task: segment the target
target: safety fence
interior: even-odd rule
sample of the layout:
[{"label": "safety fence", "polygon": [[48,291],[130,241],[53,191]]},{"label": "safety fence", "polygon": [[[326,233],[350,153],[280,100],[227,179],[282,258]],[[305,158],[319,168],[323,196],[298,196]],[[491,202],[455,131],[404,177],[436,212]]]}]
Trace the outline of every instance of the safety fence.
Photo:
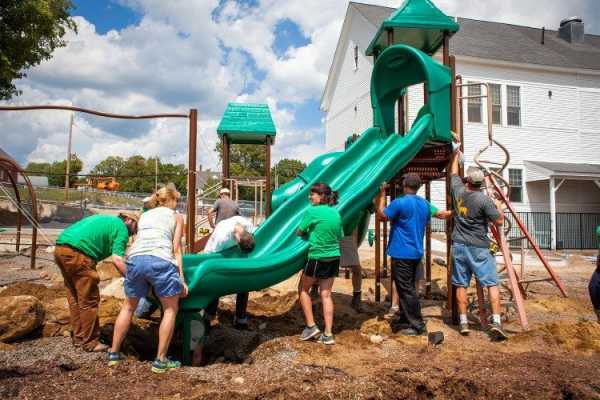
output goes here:
[{"label": "safety fence", "polygon": [[[596,229],[600,224],[600,213],[556,213],[556,220],[557,235],[556,239],[557,249],[597,249],[599,245],[596,233]],[[551,217],[549,212],[518,212],[519,217],[541,249],[551,249]],[[509,239],[521,237],[522,233],[512,215],[507,214],[507,218],[510,222],[511,228],[508,234]],[[445,232],[445,221],[434,219],[432,221],[432,232]],[[519,241],[511,241],[511,247],[520,247]]]}]

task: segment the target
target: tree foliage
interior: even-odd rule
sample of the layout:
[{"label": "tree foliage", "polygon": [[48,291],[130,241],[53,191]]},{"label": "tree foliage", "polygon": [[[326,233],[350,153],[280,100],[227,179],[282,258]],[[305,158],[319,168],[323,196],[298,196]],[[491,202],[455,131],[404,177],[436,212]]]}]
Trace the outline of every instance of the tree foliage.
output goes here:
[{"label": "tree foliage", "polygon": [[67,43],[62,39],[68,29],[76,31],[76,25],[69,15],[69,11],[73,6],[71,0],[1,0],[0,5],[0,99],[8,99],[21,93],[12,82],[27,75],[24,71],[50,58],[55,48],[62,47]]},{"label": "tree foliage", "polygon": [[279,185],[283,185],[296,177],[302,170],[306,168],[306,164],[305,164],[299,160],[293,159],[282,159],[272,168],[271,172],[274,182],[276,175]]},{"label": "tree foliage", "polygon": [[[28,163],[25,169],[26,172],[31,175],[44,176],[48,176],[48,183],[50,186],[65,187],[66,160],[61,160],[63,161],[45,162],[40,163],[32,162]],[[70,187],[74,186],[78,179],[77,176],[83,169],[83,162],[76,154],[72,154],[69,169],[69,183]]]},{"label": "tree foliage", "polygon": [[[264,177],[265,173],[266,150],[264,145],[234,144],[230,146],[230,174],[232,177],[245,178],[253,178]],[[278,180],[280,185],[285,183],[297,176],[298,173],[307,166],[299,160],[289,159],[281,159],[275,166],[271,168],[271,185],[273,190],[275,183],[275,173],[279,176]],[[239,195],[240,199],[250,200],[254,200],[254,189],[241,187]],[[222,144],[219,140],[214,148],[218,155],[222,163]]]},{"label": "tree foliage", "polygon": [[168,163],[162,163],[159,158],[149,158],[147,159],[140,155],[134,155],[127,159],[117,156],[110,156],[100,162],[91,170],[91,174],[111,177],[115,177],[120,184],[119,191],[149,193],[153,191],[155,187],[156,163],[158,163],[158,183],[161,184],[172,182],[182,194],[187,193],[187,168],[182,164],[177,165]]}]

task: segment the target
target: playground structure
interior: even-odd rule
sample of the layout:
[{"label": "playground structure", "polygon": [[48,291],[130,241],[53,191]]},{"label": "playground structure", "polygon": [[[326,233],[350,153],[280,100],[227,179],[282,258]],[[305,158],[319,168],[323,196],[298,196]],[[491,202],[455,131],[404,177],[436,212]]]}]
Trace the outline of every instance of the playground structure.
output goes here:
[{"label": "playground structure", "polygon": [[[107,118],[134,120],[165,118],[183,118],[189,120],[189,137],[188,180],[188,201],[186,209],[187,216],[186,223],[186,238],[187,250],[191,252],[196,234],[195,226],[196,214],[196,183],[195,174],[196,168],[197,124],[198,114],[196,109],[190,109],[188,114],[180,113],[149,114],[147,115],[129,115],[109,113],[79,107],[58,105],[9,106],[1,105],[0,111],[22,111],[45,110],[59,110],[84,113]],[[32,209],[32,213],[30,221],[33,227],[32,246],[31,268],[35,269],[35,254],[37,243],[37,231],[39,227],[39,223],[36,212],[36,203],[35,192],[31,184],[24,171],[20,170],[25,179],[31,195]],[[2,159],[3,164],[13,168],[19,166],[7,164],[6,160]],[[18,223],[17,237],[20,237],[20,226]]]},{"label": "playground structure", "polygon": [[[37,225],[38,214],[36,194],[29,178],[18,164],[14,161],[5,157],[0,157],[0,170],[6,171],[6,175],[14,191],[15,197],[14,201],[6,192],[8,198],[17,209],[16,224],[16,236],[15,249],[18,254],[21,248],[22,222],[23,216],[31,223],[32,227],[31,242],[27,244],[31,246],[30,268],[35,269],[37,244],[38,224]],[[31,213],[24,206],[18,189],[16,175],[22,175],[26,185],[31,202]],[[0,185],[0,189],[5,192],[4,186]]]},{"label": "playground structure", "polygon": [[[199,336],[192,332],[194,326],[204,326],[203,316],[199,314],[213,299],[227,294],[259,290],[277,283],[299,271],[306,258],[308,245],[294,234],[303,214],[310,205],[307,200],[310,185],[316,182],[326,182],[340,193],[338,208],[345,226],[357,219],[361,220],[358,237],[362,238],[368,226],[370,205],[382,182],[390,182],[388,194],[392,200],[401,195],[402,177],[407,172],[418,172],[425,184],[426,199],[431,199],[431,181],[446,178],[446,208],[451,209],[448,165],[452,152],[452,131],[457,132],[463,144],[462,102],[470,96],[462,96],[463,81],[456,76],[455,59],[450,54],[450,39],[459,26],[427,0],[409,0],[385,21],[367,51],[375,60],[371,81],[371,101],[373,109],[373,127],[354,137],[346,151],[325,154],[317,158],[295,179],[284,185],[270,196],[270,154],[275,135],[274,126],[239,127],[235,117],[217,129],[223,144],[223,180],[221,187],[230,186],[236,197],[240,182],[230,175],[230,144],[265,144],[266,154],[264,186],[267,218],[256,232],[256,249],[250,254],[241,254],[234,248],[215,254],[185,254],[184,259],[185,276],[190,288],[189,297],[182,301],[180,318],[184,329],[184,361],[189,362],[189,352]],[[42,109],[69,110],[113,118],[134,119],[163,118],[189,118],[189,160],[187,222],[187,253],[195,253],[196,205],[195,188],[197,113],[193,108],[188,114],[164,114],[133,116],[102,113],[75,107],[53,106],[9,107],[3,105],[0,110],[15,111]],[[494,229],[493,235],[502,252],[512,294],[522,327],[528,329],[522,302],[526,295],[523,285],[531,282],[515,273],[505,232]],[[516,218],[524,234],[521,240],[528,240],[544,264],[552,279],[566,296],[564,288],[514,212],[507,196],[508,186],[499,173],[488,168],[482,160],[475,160],[487,172],[487,190],[501,198]],[[375,218],[375,239],[376,301],[381,301],[381,279],[388,274],[389,261],[385,254],[388,224]],[[424,104],[409,129],[407,89],[415,85],[424,85]],[[427,228],[425,261],[427,285],[426,295],[431,296],[431,229]],[[452,224],[450,220],[446,225],[448,283],[452,272]],[[448,284],[448,307],[454,320],[458,317],[452,285]],[[443,65],[432,57],[442,47]],[[490,145],[502,146],[493,139],[489,121]],[[480,306],[481,320],[485,325],[484,308]],[[262,184],[254,183],[255,193]],[[509,164],[506,160],[498,164],[504,167]],[[239,119],[248,122],[247,114]],[[36,259],[32,255],[32,268]]]}]

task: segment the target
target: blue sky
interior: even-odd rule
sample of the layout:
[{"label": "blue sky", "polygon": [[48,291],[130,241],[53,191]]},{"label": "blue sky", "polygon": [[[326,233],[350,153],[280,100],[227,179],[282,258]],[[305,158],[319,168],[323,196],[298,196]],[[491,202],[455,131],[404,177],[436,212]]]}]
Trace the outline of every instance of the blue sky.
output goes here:
[{"label": "blue sky", "polygon": [[[216,127],[227,103],[231,101],[269,103],[278,131],[277,141],[273,151],[274,160],[286,157],[308,161],[325,150],[323,118],[319,105],[349,0],[74,0],[76,7],[72,14],[78,26],[78,35],[70,32],[66,35],[67,46],[55,51],[52,59],[28,71],[28,77],[15,83],[24,93],[12,103],[27,104],[70,104],[112,112],[134,114],[162,112],[183,112],[196,107],[199,112],[199,164],[213,169],[218,168],[218,156],[212,151],[217,140]],[[107,155],[159,155],[164,161],[185,163],[187,158],[187,128],[184,121],[160,120],[131,122],[113,121],[76,114],[73,145],[75,152],[83,158],[85,169],[90,169]],[[541,9],[537,0],[437,0],[436,4],[448,14],[528,25],[553,27],[567,15],[582,14],[586,21],[586,30],[600,33],[596,23],[600,16],[594,0],[548,0]],[[2,147],[22,163],[63,159],[66,153],[69,114],[62,112],[37,112],[33,113],[7,113],[1,116],[3,127],[14,133],[11,143],[2,143]],[[402,0],[368,0],[369,3],[397,7]]]}]

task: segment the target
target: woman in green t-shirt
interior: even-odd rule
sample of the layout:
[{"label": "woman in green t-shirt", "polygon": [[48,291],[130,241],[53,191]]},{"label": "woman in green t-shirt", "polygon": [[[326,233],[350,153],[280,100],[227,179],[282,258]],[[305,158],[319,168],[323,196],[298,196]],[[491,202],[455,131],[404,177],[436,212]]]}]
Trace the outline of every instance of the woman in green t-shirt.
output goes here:
[{"label": "woman in green t-shirt", "polygon": [[[308,259],[303,271],[300,293],[300,302],[305,316],[306,326],[300,337],[301,340],[308,340],[318,337],[320,343],[331,345],[335,343],[332,331],[334,308],[331,292],[334,280],[339,272],[340,249],[339,242],[343,235],[341,216],[333,206],[337,203],[337,193],[324,183],[317,183],[311,187],[309,199],[312,205],[306,212],[303,217],[297,232],[301,236],[309,242]],[[311,286],[318,282],[325,323],[325,328],[322,334],[315,322],[312,310],[312,302],[309,293]]]}]

